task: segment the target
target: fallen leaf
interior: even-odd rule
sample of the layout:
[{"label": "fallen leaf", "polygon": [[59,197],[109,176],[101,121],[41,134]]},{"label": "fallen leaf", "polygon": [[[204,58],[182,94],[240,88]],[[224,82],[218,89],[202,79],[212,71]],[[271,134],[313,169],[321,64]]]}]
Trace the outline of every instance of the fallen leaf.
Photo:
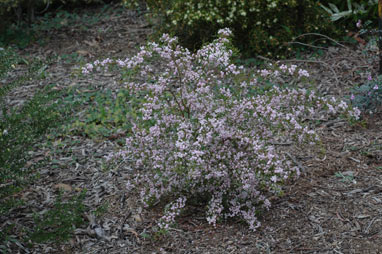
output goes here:
[{"label": "fallen leaf", "polygon": [[142,217],[138,214],[131,216],[134,218],[136,222],[141,223],[142,221]]},{"label": "fallen leaf", "polygon": [[70,185],[62,183],[60,183],[55,185],[52,187],[56,190],[64,190],[66,192],[70,192],[72,191],[72,187]]},{"label": "fallen leaf", "polygon": [[83,56],[87,56],[91,57],[92,56],[88,51],[84,50],[77,50],[76,53]]}]

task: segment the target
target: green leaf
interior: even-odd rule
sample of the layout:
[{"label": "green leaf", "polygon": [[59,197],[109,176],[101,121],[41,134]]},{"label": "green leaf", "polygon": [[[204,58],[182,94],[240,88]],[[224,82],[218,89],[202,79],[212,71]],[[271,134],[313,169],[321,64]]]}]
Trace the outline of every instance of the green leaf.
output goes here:
[{"label": "green leaf", "polygon": [[333,11],[330,9],[321,4],[320,5],[325,11],[331,15],[333,15]]},{"label": "green leaf", "polygon": [[329,5],[333,11],[333,12],[337,13],[340,12],[336,5],[335,5],[331,3],[329,3]]}]

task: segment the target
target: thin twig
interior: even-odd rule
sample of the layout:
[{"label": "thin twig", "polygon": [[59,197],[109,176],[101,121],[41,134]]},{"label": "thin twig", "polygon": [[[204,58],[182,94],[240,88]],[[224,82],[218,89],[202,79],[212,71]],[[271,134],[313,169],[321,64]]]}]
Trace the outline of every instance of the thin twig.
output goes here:
[{"label": "thin twig", "polygon": [[125,217],[122,224],[121,223],[119,234],[120,239],[123,239],[124,234],[123,233],[123,228],[126,222],[131,215],[132,214],[130,210]]},{"label": "thin twig", "polygon": [[371,226],[376,220],[375,216],[370,222],[364,231],[364,234],[369,234],[369,230]]},{"label": "thin twig", "polygon": [[271,145],[275,145],[286,146],[292,145],[292,142],[283,142],[285,143],[279,142],[270,142]]},{"label": "thin twig", "polygon": [[290,153],[286,152],[283,152],[297,165],[301,172],[306,173],[305,167],[302,166],[301,163],[298,162]]},{"label": "thin twig", "polygon": [[256,56],[256,57],[265,61],[270,62],[275,62],[275,61],[266,57],[259,55]]},{"label": "thin twig", "polygon": [[328,50],[328,48],[319,46],[313,46],[315,45],[300,42],[292,41],[293,42],[288,42],[288,44],[298,44],[304,46],[315,48]]},{"label": "thin twig", "polygon": [[311,35],[320,36],[325,38],[329,40],[342,47],[349,49],[348,47],[342,44],[330,37],[319,33],[304,33],[306,34],[302,34],[296,37],[296,39],[301,37]]},{"label": "thin twig", "polygon": [[45,8],[41,11],[36,13],[40,15],[46,12],[48,9],[50,5],[50,2],[52,1],[48,0],[46,5]]}]

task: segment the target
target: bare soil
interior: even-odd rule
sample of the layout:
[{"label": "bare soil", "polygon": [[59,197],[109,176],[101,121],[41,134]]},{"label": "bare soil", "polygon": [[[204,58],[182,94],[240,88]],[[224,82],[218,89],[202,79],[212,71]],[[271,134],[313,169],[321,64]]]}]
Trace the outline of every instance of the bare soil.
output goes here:
[{"label": "bare soil", "polygon": [[[284,188],[285,196],[273,198],[272,208],[261,217],[262,226],[255,232],[250,231],[244,223],[234,220],[221,223],[214,227],[208,224],[197,207],[178,219],[178,227],[171,230],[168,235],[156,238],[150,235],[157,219],[161,214],[161,209],[144,210],[139,206],[134,195],[127,192],[125,186],[130,173],[122,167],[114,170],[104,170],[102,166],[105,155],[118,148],[111,140],[93,140],[83,135],[64,136],[53,141],[53,146],[36,145],[30,165],[42,159],[49,159],[52,163],[39,170],[41,177],[19,195],[26,203],[16,215],[1,223],[0,228],[11,222],[21,226],[32,224],[31,213],[51,207],[59,184],[64,185],[69,196],[83,189],[88,189],[85,202],[90,211],[103,204],[109,204],[106,213],[96,219],[90,212],[87,216],[89,227],[76,229],[74,237],[66,244],[39,244],[28,250],[25,246],[11,245],[12,253],[229,253],[382,253],[382,114],[364,115],[364,124],[351,125],[343,121],[324,122],[316,127],[322,136],[323,148],[290,147],[282,148],[304,172],[298,180],[289,182]],[[49,38],[45,45],[34,44],[19,53],[26,58],[41,58],[76,53],[86,62],[107,57],[124,57],[137,51],[137,46],[145,43],[148,34],[152,32],[143,17],[132,11],[124,11],[101,20],[92,27],[86,30],[68,28],[52,31],[42,36]],[[362,44],[356,45],[330,47],[319,56],[308,54],[302,59],[290,59],[284,62],[295,63],[309,71],[318,89],[325,94],[339,96],[347,95],[352,86],[366,81],[368,74],[376,75],[377,64],[375,48],[368,49]],[[85,78],[71,75],[78,66],[60,59],[48,66],[46,79],[29,83],[13,92],[8,98],[9,106],[16,106],[23,103],[38,88],[50,83],[56,83],[58,88],[72,86],[78,89],[119,90],[113,75],[96,74]]]}]

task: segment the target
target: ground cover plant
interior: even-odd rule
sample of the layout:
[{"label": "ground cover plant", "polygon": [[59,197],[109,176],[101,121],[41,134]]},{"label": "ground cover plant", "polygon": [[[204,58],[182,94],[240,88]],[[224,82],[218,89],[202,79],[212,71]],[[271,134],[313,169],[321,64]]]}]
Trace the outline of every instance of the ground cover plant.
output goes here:
[{"label": "ground cover plant", "polygon": [[86,111],[86,114],[83,120],[77,119],[67,127],[72,133],[76,133],[80,135],[85,135],[91,138],[98,139],[103,139],[108,138],[113,139],[117,139],[119,134],[122,138],[126,133],[130,132],[132,126],[131,124],[129,115],[134,114],[134,109],[135,105],[139,105],[139,98],[134,97],[127,89],[121,89],[117,94],[113,94],[110,90],[100,92],[96,91],[91,93],[87,93],[88,100],[91,104]]},{"label": "ground cover plant", "polygon": [[[83,5],[91,3],[102,3],[102,1],[100,0],[80,1],[76,0],[70,1],[47,1],[43,0],[41,1],[37,1],[25,0],[27,1],[19,0],[2,0],[0,3],[0,8],[1,6],[0,13],[1,17],[7,21],[7,19],[11,19],[11,20],[20,22],[26,15],[26,19],[31,25],[35,20],[36,16],[43,13],[48,10],[49,6],[56,6],[60,4],[65,4],[74,6],[75,5]],[[6,23],[1,25],[8,25]]]},{"label": "ground cover plant", "polygon": [[[138,97],[144,99],[137,114],[131,118],[133,126],[131,134],[126,140],[125,149],[109,155],[108,159],[122,158],[135,175],[127,187],[130,191],[136,187],[146,208],[162,201],[166,203],[163,217],[159,221],[158,233],[168,230],[175,222],[175,218],[189,205],[196,202],[206,205],[206,220],[215,226],[218,221],[232,217],[238,217],[244,220],[253,231],[261,225],[257,218],[262,209],[269,209],[271,204],[267,197],[268,193],[279,194],[281,184],[291,177],[299,175],[299,169],[275,149],[273,142],[296,142],[302,145],[318,142],[319,138],[304,119],[324,120],[341,113],[346,118],[356,120],[359,116],[359,110],[337,99],[320,97],[312,90],[294,88],[291,81],[289,88],[282,76],[291,76],[298,80],[308,77],[310,73],[295,66],[280,65],[272,70],[264,69],[255,74],[246,72],[243,68],[232,63],[233,46],[230,41],[231,33],[230,29],[222,29],[214,42],[206,45],[194,54],[177,44],[177,39],[164,35],[159,43],[149,43],[134,57],[123,60],[112,60],[108,59],[87,64],[81,71],[85,74],[102,69],[121,68],[124,74],[122,84]],[[153,59],[159,59],[163,65],[154,72]]]}]

